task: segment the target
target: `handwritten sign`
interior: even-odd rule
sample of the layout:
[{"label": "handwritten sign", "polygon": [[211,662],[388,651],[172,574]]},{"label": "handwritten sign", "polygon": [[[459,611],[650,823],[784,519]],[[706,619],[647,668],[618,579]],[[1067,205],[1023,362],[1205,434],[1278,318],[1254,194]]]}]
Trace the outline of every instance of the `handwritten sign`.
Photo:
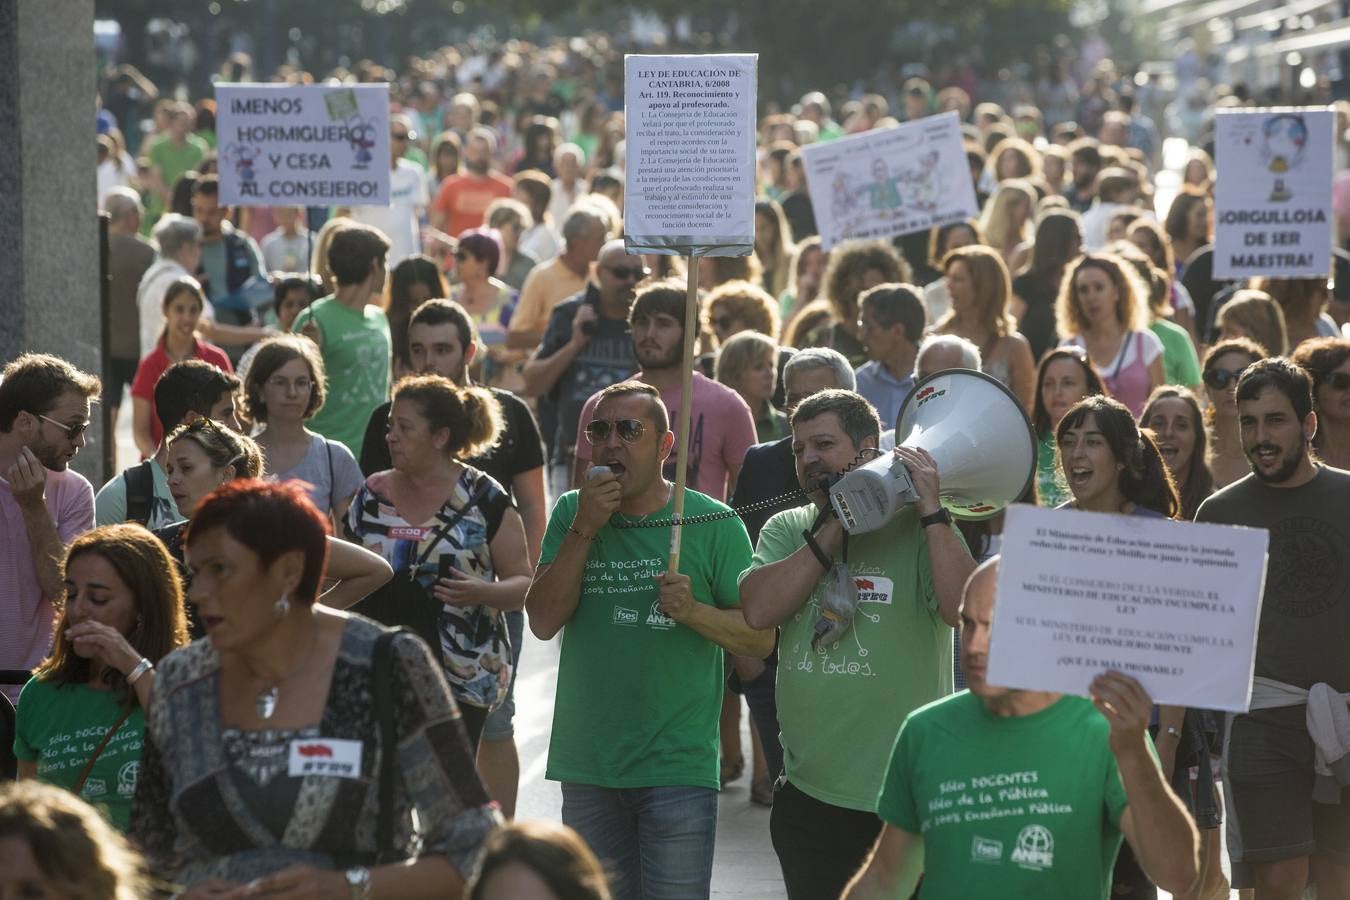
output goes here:
[{"label": "handwritten sign", "polygon": [[1330,108],[1275,108],[1237,111],[1219,110],[1215,118],[1215,144],[1216,158],[1214,275],[1220,279],[1233,279],[1261,276],[1288,278],[1329,276],[1331,268],[1333,147],[1334,113]]},{"label": "handwritten sign", "polygon": [[322,85],[219,84],[215,87],[220,180],[220,202],[227,205],[271,206],[388,205],[390,186],[389,107],[388,84]]},{"label": "handwritten sign", "polygon": [[1156,703],[1245,712],[1249,707],[1269,534],[1266,530],[1177,522],[1153,518],[1038,508],[1020,504],[1008,508],[991,638],[988,678],[990,685],[1086,695],[1092,678],[1113,668],[1137,678]]},{"label": "handwritten sign", "polygon": [[757,54],[711,54],[707,55],[625,56],[626,174],[624,221],[627,252],[709,256],[749,256],[754,248],[755,214]]},{"label": "handwritten sign", "polygon": [[977,216],[978,207],[956,112],[922,118],[895,128],[873,130],[843,139],[807,145],[802,153],[812,203],[824,250],[848,239],[880,239],[913,232]]}]

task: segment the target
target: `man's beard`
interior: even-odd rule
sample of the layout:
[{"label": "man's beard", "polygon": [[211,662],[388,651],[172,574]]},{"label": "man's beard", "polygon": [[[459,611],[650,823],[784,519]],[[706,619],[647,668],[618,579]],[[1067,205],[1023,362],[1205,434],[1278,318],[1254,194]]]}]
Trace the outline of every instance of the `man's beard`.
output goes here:
[{"label": "man's beard", "polygon": [[63,453],[54,445],[43,441],[28,444],[28,448],[45,468],[54,471],[65,471],[68,465],[68,461]]},{"label": "man's beard", "polygon": [[1264,473],[1252,458],[1252,453],[1262,445],[1252,448],[1252,452],[1248,454],[1249,463],[1255,476],[1266,484],[1281,484],[1293,477],[1307,451],[1307,442],[1303,441],[1300,445],[1297,452],[1290,454],[1277,470],[1269,474]]},{"label": "man's beard", "polygon": [[662,357],[646,361],[650,358],[649,354],[653,354],[660,351],[648,350],[639,353],[639,359],[644,370],[663,370],[677,367],[681,364],[683,355],[681,342]]}]

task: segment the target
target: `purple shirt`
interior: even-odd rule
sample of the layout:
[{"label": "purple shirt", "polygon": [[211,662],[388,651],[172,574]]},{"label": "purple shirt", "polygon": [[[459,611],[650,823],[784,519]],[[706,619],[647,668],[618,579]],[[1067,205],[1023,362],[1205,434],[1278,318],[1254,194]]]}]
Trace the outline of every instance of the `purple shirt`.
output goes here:
[{"label": "purple shirt", "polygon": [[[0,476],[0,669],[31,669],[47,656],[51,645],[55,611],[52,598],[43,596],[32,557],[31,546],[21,510],[6,480]],[[94,528],[94,495],[90,482],[73,470],[58,472],[48,470],[46,474],[45,502],[62,542],[67,545],[84,532]],[[3,686],[3,691],[13,700],[17,700],[20,686]]]}]

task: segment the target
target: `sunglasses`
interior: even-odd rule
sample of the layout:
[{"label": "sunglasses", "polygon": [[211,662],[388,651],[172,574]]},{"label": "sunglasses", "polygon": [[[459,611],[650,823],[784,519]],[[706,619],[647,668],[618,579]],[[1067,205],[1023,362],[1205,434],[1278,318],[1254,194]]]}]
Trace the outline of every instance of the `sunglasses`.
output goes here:
[{"label": "sunglasses", "polygon": [[719,316],[711,319],[711,323],[715,329],[723,331],[730,331],[737,320],[731,316]]},{"label": "sunglasses", "polygon": [[651,270],[645,267],[633,267],[609,266],[608,269],[615,277],[621,280],[633,279],[637,282],[650,275]]},{"label": "sunglasses", "polygon": [[1235,384],[1244,370],[1229,370],[1216,368],[1205,371],[1203,375],[1203,381],[1209,387],[1216,390],[1226,389],[1231,384]]},{"label": "sunglasses", "polygon": [[61,429],[67,435],[68,439],[72,441],[76,440],[87,430],[91,423],[86,422],[76,425],[68,425],[52,419],[45,415],[38,414],[38,418]]},{"label": "sunglasses", "polygon": [[472,259],[477,259],[467,251],[463,250],[459,250],[455,252],[454,257],[457,261],[462,262]]},{"label": "sunglasses", "polygon": [[592,420],[585,428],[585,434],[590,444],[601,444],[608,440],[612,429],[617,432],[619,439],[626,444],[636,443],[642,436],[645,430],[643,423],[636,419],[602,420]]},{"label": "sunglasses", "polygon": [[409,133],[391,133],[392,140],[405,141],[409,140]]},{"label": "sunglasses", "polygon": [[1344,390],[1350,387],[1350,373],[1336,371],[1328,374],[1323,381],[1325,385],[1337,390]]}]

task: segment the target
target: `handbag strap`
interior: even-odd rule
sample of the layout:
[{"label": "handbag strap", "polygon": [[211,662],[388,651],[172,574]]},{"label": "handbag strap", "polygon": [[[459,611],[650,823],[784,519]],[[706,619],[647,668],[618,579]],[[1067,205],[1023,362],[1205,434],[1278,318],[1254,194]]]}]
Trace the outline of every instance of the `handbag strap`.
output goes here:
[{"label": "handbag strap", "polygon": [[135,704],[128,704],[121,715],[106,733],[85,764],[71,790],[72,793],[78,796],[86,782],[96,762],[114,735],[127,720],[135,707]]},{"label": "handbag strap", "polygon": [[378,787],[379,791],[376,834],[376,853],[381,860],[393,852],[394,785],[397,774],[397,758],[398,742],[395,724],[392,695],[392,642],[402,629],[390,629],[382,632],[377,638],[374,646],[372,672],[374,700],[380,736],[381,755]]},{"label": "handbag strap", "polygon": [[430,558],[433,552],[448,535],[449,531],[471,510],[475,507],[487,490],[487,481],[479,477],[471,494],[462,506],[453,510],[453,514],[436,529],[433,539],[409,569],[409,577],[415,577],[416,573]]}]

